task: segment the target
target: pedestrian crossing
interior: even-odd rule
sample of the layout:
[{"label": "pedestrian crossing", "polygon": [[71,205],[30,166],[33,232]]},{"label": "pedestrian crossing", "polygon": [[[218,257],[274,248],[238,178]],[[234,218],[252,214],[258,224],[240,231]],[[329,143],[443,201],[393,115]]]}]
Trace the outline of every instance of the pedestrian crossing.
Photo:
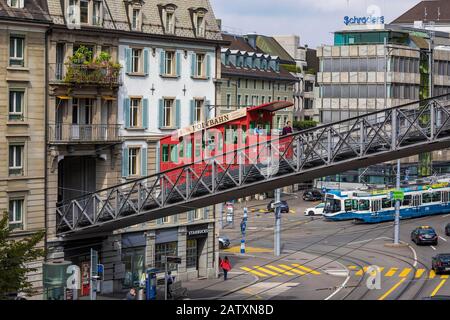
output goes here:
[{"label": "pedestrian crossing", "polygon": [[[411,277],[412,273],[414,272],[413,268],[404,267],[406,268],[391,267],[387,268],[383,267],[379,267],[383,277],[393,277],[404,278]],[[419,279],[425,277],[429,279],[439,278],[442,279],[448,279],[450,275],[438,275],[432,270],[428,271],[424,268],[420,268],[415,270],[414,279]],[[358,266],[351,265],[347,268],[355,273],[353,274],[357,276],[362,276],[368,273],[369,266],[358,267]]]},{"label": "pedestrian crossing", "polygon": [[250,267],[244,266],[240,267],[240,269],[246,272],[257,276],[261,278],[267,277],[286,276],[291,276],[289,277],[295,276],[314,275],[318,275],[322,274],[318,271],[313,269],[306,266],[295,263],[290,264],[262,265],[264,266],[255,265]]}]

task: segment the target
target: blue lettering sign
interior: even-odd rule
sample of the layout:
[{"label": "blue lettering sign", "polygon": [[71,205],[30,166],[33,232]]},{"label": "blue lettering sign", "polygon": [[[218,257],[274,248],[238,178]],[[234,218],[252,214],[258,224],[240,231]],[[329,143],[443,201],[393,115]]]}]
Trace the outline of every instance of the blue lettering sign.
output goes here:
[{"label": "blue lettering sign", "polygon": [[384,24],[385,22],[384,16],[376,17],[378,16],[359,17],[355,16],[353,17],[345,16],[344,19],[344,23],[345,25],[362,24]]}]

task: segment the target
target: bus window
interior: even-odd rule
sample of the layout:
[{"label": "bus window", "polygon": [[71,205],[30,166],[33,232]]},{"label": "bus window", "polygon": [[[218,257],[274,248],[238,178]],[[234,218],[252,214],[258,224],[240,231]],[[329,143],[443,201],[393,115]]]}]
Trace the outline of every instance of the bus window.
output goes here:
[{"label": "bus window", "polygon": [[372,210],[373,212],[377,212],[380,211],[381,201],[382,200],[375,199],[373,200],[372,201]]},{"label": "bus window", "polygon": [[384,209],[391,208],[392,206],[392,201],[388,198],[383,198],[382,201],[382,208]]},{"label": "bus window", "polygon": [[442,201],[443,203],[447,203],[449,200],[449,192],[447,191],[443,191],[442,194]]},{"label": "bus window", "polygon": [[162,148],[162,161],[164,162],[168,162],[169,160],[169,146],[167,145],[163,145]]},{"label": "bus window", "polygon": [[411,204],[412,196],[410,195],[405,195],[404,198],[403,202],[403,206],[410,206]]},{"label": "bus window", "polygon": [[435,192],[433,192],[432,195],[432,202],[441,202],[441,192],[439,191]]},{"label": "bus window", "polygon": [[338,199],[327,198],[325,204],[324,213],[335,213],[341,211],[341,201]]},{"label": "bus window", "polygon": [[432,194],[430,193],[423,193],[422,196],[422,203],[430,203],[432,200]]},{"label": "bus window", "polygon": [[355,199],[353,199],[352,202],[352,209],[356,211],[358,210],[358,201]]},{"label": "bus window", "polygon": [[174,163],[177,163],[178,161],[178,147],[177,145],[173,145],[171,148],[170,157],[170,161]]},{"label": "bus window", "polygon": [[370,206],[370,202],[369,200],[361,199],[360,201],[359,199],[358,206],[358,210],[361,211],[365,211],[369,210]]},{"label": "bus window", "polygon": [[350,199],[346,199],[344,202],[345,209],[346,213],[347,211],[351,211],[352,209],[352,200]]}]

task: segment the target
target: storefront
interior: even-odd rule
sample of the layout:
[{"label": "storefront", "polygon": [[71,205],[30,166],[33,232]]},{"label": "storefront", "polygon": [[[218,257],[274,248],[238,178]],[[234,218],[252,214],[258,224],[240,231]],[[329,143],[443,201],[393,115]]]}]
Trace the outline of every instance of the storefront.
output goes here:
[{"label": "storefront", "polygon": [[207,243],[208,235],[210,231],[207,224],[202,224],[198,225],[191,226],[187,228],[186,249],[186,269],[191,275],[195,272],[197,277],[207,277],[208,253],[208,247]]},{"label": "storefront", "polygon": [[[165,270],[162,257],[165,256],[178,256],[178,228],[173,228],[169,229],[164,229],[156,230],[155,237],[155,260],[154,267],[162,271]],[[168,269],[172,271],[176,271],[179,265],[175,264],[169,264]]]},{"label": "storefront", "polygon": [[137,287],[141,276],[145,271],[145,261],[146,239],[145,235],[142,231],[138,233],[134,233],[126,234],[122,235],[122,262],[124,265],[124,271],[123,286],[124,288]]}]

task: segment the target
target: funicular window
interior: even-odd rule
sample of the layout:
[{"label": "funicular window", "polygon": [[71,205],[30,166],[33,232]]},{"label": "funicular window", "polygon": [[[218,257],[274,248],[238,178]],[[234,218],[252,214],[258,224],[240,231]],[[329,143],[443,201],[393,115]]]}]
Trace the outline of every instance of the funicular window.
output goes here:
[{"label": "funicular window", "polygon": [[246,125],[242,125],[241,138],[242,138],[241,140],[244,145],[246,144],[247,131],[247,127]]},{"label": "funicular window", "polygon": [[423,193],[422,196],[422,203],[430,203],[432,200],[432,194],[430,193]]},{"label": "funicular window", "polygon": [[177,163],[178,161],[178,147],[177,145],[173,145],[172,147],[171,145],[170,160],[172,162]]},{"label": "funicular window", "polygon": [[412,197],[411,195],[405,195],[404,198],[403,202],[403,206],[409,206],[411,205]]},{"label": "funicular window", "polygon": [[178,146],[179,146],[179,157],[182,158],[184,157],[184,154],[185,144],[182,140]]},{"label": "funicular window", "polygon": [[201,153],[202,145],[202,139],[200,138],[196,138],[195,141],[195,157],[200,157]]},{"label": "funicular window", "polygon": [[392,206],[392,201],[388,198],[383,198],[382,201],[382,208],[384,209],[391,208]]},{"label": "funicular window", "polygon": [[353,206],[352,205],[353,201],[351,199],[347,199],[344,201],[345,211],[351,211]]},{"label": "funicular window", "polygon": [[192,143],[191,141],[187,141],[186,144],[186,156],[187,158],[191,158],[192,156]]},{"label": "funicular window", "polygon": [[162,161],[164,162],[168,162],[169,160],[169,146],[167,145],[163,145],[162,148]]},{"label": "funicular window", "polygon": [[362,199],[358,201],[358,210],[360,211],[364,211],[369,210],[370,206],[370,201],[365,199]]},{"label": "funicular window", "polygon": [[435,192],[433,192],[432,195],[432,202],[441,202],[441,192],[439,191]]}]

